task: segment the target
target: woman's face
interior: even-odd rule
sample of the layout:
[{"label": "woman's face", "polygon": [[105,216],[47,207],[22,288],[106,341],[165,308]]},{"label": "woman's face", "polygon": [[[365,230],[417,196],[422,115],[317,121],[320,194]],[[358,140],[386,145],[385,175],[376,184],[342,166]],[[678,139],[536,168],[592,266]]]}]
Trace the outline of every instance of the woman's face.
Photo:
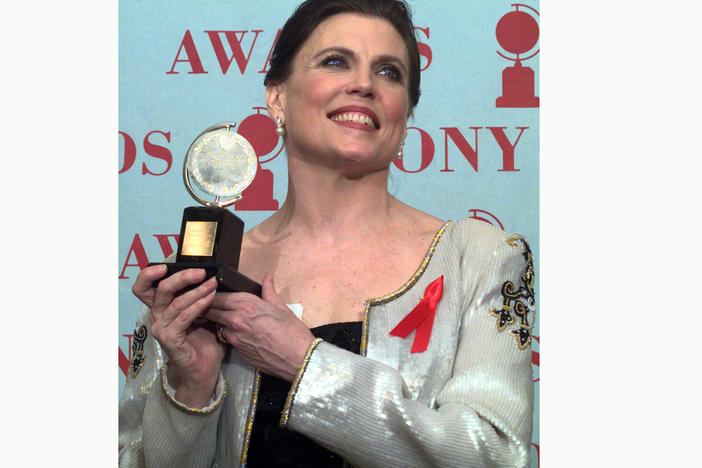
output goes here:
[{"label": "woman's face", "polygon": [[274,87],[278,92],[267,90],[267,97],[276,96],[279,107],[271,106],[273,115],[284,117],[287,137],[286,143],[288,154],[321,159],[330,164],[362,163],[377,168],[386,167],[396,154],[404,138],[409,109],[408,86],[409,58],[403,40],[391,24],[384,19],[356,14],[345,13],[336,15],[320,23],[303,45],[293,60],[291,73],[286,81]]}]

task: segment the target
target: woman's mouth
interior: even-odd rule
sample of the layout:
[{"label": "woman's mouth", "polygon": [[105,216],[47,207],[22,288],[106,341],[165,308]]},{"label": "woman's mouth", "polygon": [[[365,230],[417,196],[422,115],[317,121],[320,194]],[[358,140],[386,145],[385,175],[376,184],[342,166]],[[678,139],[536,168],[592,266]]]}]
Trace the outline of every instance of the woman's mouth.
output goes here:
[{"label": "woman's mouth", "polygon": [[360,123],[371,127],[376,128],[375,124],[369,116],[362,114],[353,112],[355,113],[348,113],[338,114],[331,117],[331,119],[336,121],[353,122]]},{"label": "woman's mouth", "polygon": [[379,124],[377,118],[370,110],[348,109],[339,109],[333,112],[329,116],[329,118],[337,122],[342,122],[354,124],[360,128],[379,129]]}]

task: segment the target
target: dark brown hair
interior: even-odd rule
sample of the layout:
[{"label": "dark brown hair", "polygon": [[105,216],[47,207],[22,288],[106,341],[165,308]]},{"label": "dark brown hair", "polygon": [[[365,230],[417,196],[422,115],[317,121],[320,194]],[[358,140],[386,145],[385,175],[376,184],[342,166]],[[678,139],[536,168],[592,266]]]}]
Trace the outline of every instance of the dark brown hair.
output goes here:
[{"label": "dark brown hair", "polygon": [[402,38],[408,51],[409,63],[408,91],[411,109],[417,105],[420,93],[420,58],[409,7],[403,0],[305,0],[286,22],[275,45],[270,62],[270,68],[265,77],[264,84],[284,82],[290,76],[292,61],[303,44],[321,22],[335,15],[342,13],[356,13],[385,19],[392,24]]}]

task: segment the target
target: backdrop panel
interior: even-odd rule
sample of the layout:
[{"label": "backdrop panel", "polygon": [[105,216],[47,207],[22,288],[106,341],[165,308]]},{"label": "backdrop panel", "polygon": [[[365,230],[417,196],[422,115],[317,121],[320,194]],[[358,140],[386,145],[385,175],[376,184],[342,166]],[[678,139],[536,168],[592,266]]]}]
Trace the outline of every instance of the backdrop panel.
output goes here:
[{"label": "backdrop panel", "polygon": [[[183,207],[196,205],[182,186],[182,160],[192,140],[204,129],[218,122],[235,121],[237,130],[252,142],[261,163],[255,181],[233,209],[250,229],[269,216],[285,199],[287,184],[285,152],[265,109],[263,79],[278,31],[297,4],[298,0],[212,1],[191,2],[171,0],[156,2],[121,0],[119,6],[119,271],[119,355],[120,394],[124,386],[139,302],[129,291],[137,273],[150,261],[159,261],[176,249]],[[443,219],[478,218],[525,236],[533,251],[537,278],[539,270],[538,190],[539,184],[538,2],[517,5],[508,1],[454,0],[410,0],[422,59],[421,98],[409,125],[404,158],[391,165],[390,191],[402,201]],[[537,400],[531,466],[538,466],[539,404],[539,312],[533,331],[532,357]]]}]

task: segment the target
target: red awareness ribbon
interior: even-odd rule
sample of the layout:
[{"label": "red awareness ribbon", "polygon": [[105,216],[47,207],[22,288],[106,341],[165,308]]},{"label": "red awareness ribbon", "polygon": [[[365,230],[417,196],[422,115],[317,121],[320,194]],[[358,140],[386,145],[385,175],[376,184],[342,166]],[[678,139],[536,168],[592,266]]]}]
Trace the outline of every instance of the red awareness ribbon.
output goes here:
[{"label": "red awareness ribbon", "polygon": [[420,302],[404,319],[400,321],[394,329],[390,331],[390,335],[405,338],[416,328],[416,332],[411,350],[411,353],[422,352],[426,350],[428,346],[432,329],[437,305],[442,296],[443,290],[443,274],[428,285]]}]

